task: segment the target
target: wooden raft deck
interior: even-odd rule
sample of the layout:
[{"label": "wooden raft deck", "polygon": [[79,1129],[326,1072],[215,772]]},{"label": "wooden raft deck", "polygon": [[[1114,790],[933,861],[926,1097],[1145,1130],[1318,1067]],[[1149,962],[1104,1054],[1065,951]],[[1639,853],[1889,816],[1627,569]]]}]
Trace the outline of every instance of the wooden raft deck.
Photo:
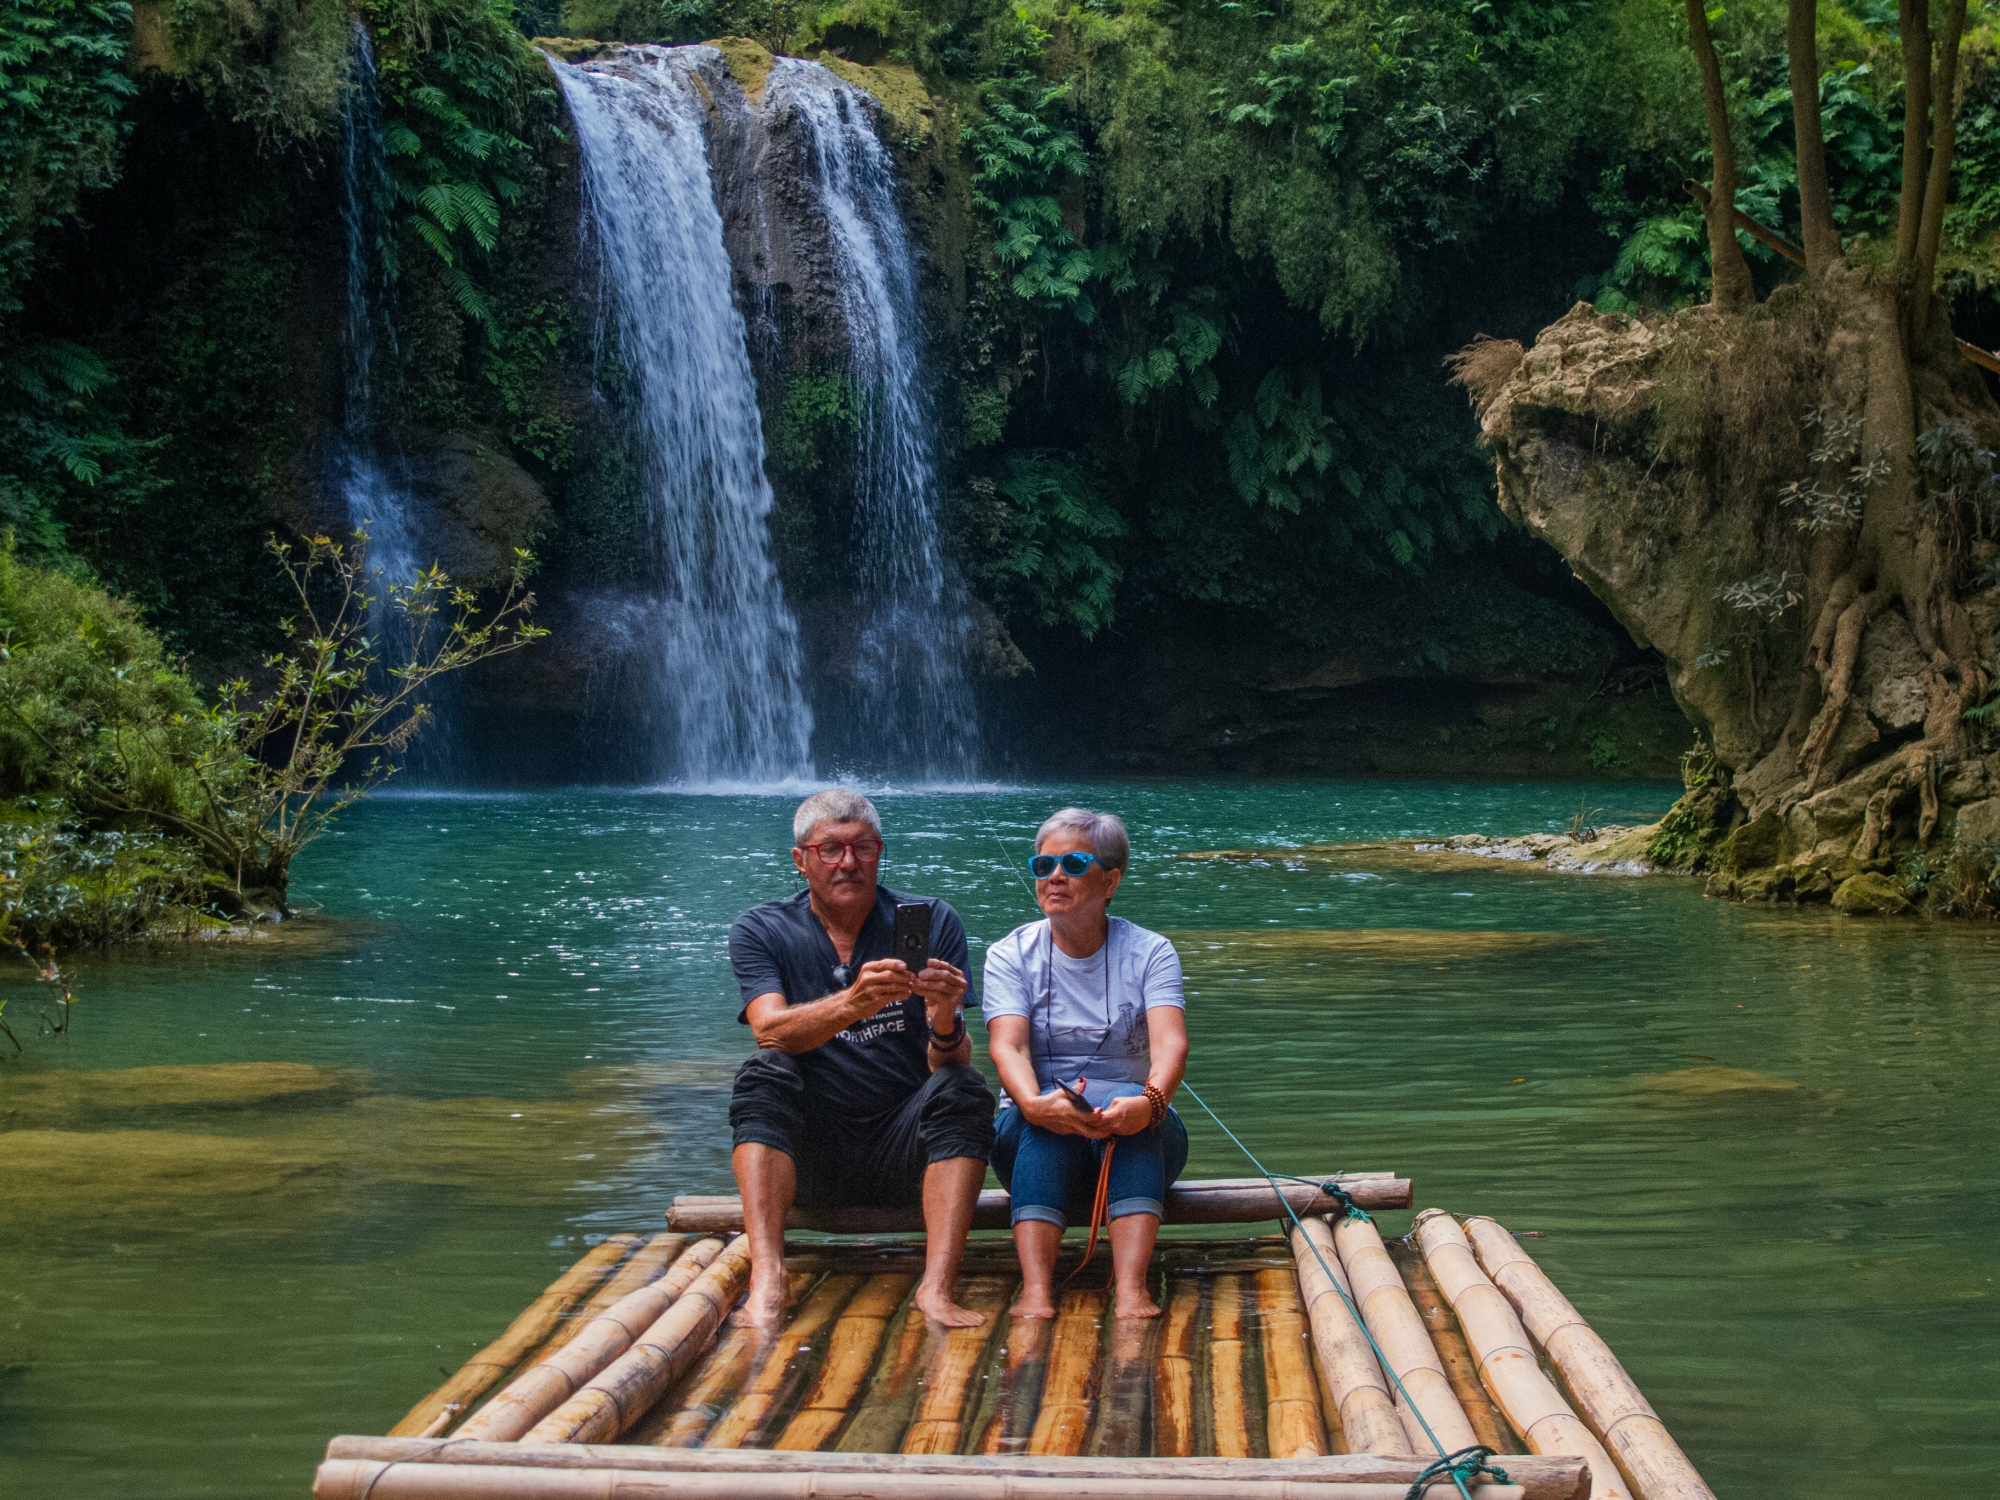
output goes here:
[{"label": "wooden raft deck", "polygon": [[[793,1303],[781,1334],[758,1333],[735,1310],[747,1279],[747,1245],[727,1231],[730,1200],[678,1200],[674,1222],[719,1223],[724,1232],[613,1236],[577,1262],[492,1344],[412,1409],[387,1438],[337,1437],[315,1479],[317,1500],[628,1500],[666,1496],[753,1500],[1400,1500],[1436,1453],[1424,1423],[1449,1452],[1484,1443],[1509,1482],[1486,1473],[1468,1487],[1477,1500],[1713,1500],[1712,1495],[1606,1346],[1499,1224],[1426,1210],[1407,1242],[1384,1242],[1369,1221],[1315,1215],[1288,1237],[1162,1242],[1152,1266],[1161,1319],[1123,1322],[1109,1317],[1108,1247],[1060,1294],[1057,1318],[1027,1323],[1005,1316],[1019,1283],[1010,1240],[972,1240],[961,1271],[959,1301],[982,1316],[976,1328],[944,1331],[910,1307],[922,1260],[918,1240],[829,1241],[790,1257]],[[1365,1197],[1408,1200],[1408,1183],[1377,1173]],[[1361,1332],[1340,1293],[1358,1306],[1382,1359]],[[1187,1184],[1184,1201],[1226,1185]],[[1059,1278],[1082,1256],[1068,1245]],[[1457,1495],[1445,1477],[1429,1493]]]}]

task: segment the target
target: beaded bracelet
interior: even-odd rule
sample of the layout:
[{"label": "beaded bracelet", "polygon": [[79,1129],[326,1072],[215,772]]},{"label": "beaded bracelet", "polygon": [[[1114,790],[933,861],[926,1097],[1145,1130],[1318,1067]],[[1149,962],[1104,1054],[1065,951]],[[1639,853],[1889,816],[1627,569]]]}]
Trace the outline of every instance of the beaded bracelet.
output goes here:
[{"label": "beaded bracelet", "polygon": [[1151,1111],[1150,1126],[1156,1128],[1161,1124],[1167,1114],[1168,1108],[1166,1097],[1163,1091],[1154,1085],[1148,1084],[1143,1088],[1143,1094],[1149,1103]]}]

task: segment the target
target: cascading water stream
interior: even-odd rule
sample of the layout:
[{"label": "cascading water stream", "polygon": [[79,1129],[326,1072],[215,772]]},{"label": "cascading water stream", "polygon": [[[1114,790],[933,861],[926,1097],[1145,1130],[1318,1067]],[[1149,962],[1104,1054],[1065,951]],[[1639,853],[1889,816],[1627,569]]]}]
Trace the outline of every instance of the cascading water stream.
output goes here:
[{"label": "cascading water stream", "polygon": [[582,156],[587,218],[615,301],[619,358],[636,385],[646,462],[655,580],[661,596],[657,683],[674,722],[672,755],[658,770],[688,783],[771,783],[810,776],[811,714],[801,693],[798,636],[772,560],[766,522],[774,500],[764,472],[764,444],[743,320],[732,299],[731,274],[705,150],[702,100],[686,68],[685,49],[631,48],[604,62],[574,66],[551,60],[570,109]]},{"label": "cascading water stream", "polygon": [[861,445],[857,499],[858,607],[868,612],[852,677],[856,690],[847,717],[862,727],[881,770],[933,779],[972,775],[977,757],[976,718],[966,670],[970,644],[966,594],[940,544],[937,466],[923,365],[923,339],[915,255],[898,206],[895,168],[872,126],[872,102],[819,63],[780,58],[769,75],[766,108],[777,130],[791,117],[806,155],[804,179],[824,220],[834,264],[830,288],[845,325],[850,373],[861,399]]},{"label": "cascading water stream", "polygon": [[370,568],[392,580],[407,581],[417,564],[405,490],[379,452],[372,398],[372,372],[381,313],[376,295],[371,225],[385,194],[387,173],[377,75],[371,42],[363,24],[354,21],[340,123],[341,211],[346,253],[346,314],[343,332],[345,373],[342,431],[334,460],[350,529],[368,528]]}]

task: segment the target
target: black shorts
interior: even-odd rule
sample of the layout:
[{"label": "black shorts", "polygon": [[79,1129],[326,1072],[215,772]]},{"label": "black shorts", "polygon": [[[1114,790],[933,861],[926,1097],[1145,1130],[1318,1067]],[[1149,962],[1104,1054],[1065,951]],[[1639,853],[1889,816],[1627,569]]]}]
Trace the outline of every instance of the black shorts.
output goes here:
[{"label": "black shorts", "polygon": [[765,1048],[743,1063],[735,1076],[729,1113],[734,1145],[761,1144],[791,1155],[797,1172],[796,1204],[803,1207],[896,1207],[920,1205],[923,1175],[931,1163],[958,1158],[989,1159],[994,1145],[996,1100],[981,1075],[967,1064],[938,1068],[914,1094],[883,1114],[867,1119],[833,1118],[814,1110],[808,1100],[804,1072],[796,1056]]}]

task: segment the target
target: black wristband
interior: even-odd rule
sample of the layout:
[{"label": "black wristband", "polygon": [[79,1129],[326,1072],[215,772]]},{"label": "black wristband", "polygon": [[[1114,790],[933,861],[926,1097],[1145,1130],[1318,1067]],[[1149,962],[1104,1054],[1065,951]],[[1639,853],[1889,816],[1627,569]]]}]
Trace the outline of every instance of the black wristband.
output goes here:
[{"label": "black wristband", "polygon": [[953,1050],[963,1041],[966,1035],[966,1025],[961,1015],[960,1023],[948,1037],[938,1032],[936,1028],[927,1023],[930,1044],[940,1050],[948,1051]]}]

